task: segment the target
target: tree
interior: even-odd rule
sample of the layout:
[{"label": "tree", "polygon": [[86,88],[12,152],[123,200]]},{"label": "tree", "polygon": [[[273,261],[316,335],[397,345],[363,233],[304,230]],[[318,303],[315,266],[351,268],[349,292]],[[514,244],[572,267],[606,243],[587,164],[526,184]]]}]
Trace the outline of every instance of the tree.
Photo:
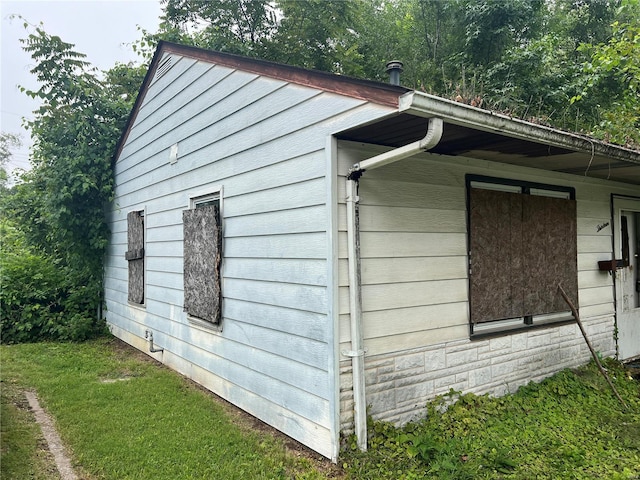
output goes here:
[{"label": "tree", "polygon": [[51,239],[66,252],[68,263],[99,273],[102,254],[107,242],[106,224],[103,219],[104,205],[110,200],[113,188],[110,162],[117,140],[126,120],[131,102],[117,96],[108,83],[100,80],[95,72],[84,59],[84,55],[73,51],[73,45],[63,42],[59,37],[51,36],[38,27],[23,43],[25,50],[31,54],[37,65],[30,72],[36,75],[40,88],[36,91],[25,90],[27,94],[42,101],[42,105],[35,113],[35,119],[27,123],[34,140],[32,182],[40,186],[45,200],[43,208],[52,228]]},{"label": "tree", "polygon": [[[28,244],[28,251],[43,257],[44,261],[32,262],[31,267],[55,268],[66,280],[64,289],[52,296],[58,299],[56,315],[60,322],[73,319],[67,330],[58,330],[56,326],[36,330],[53,334],[64,331],[67,337],[79,338],[96,330],[96,315],[102,298],[102,264],[109,234],[105,219],[105,207],[113,196],[112,161],[115,149],[144,76],[145,68],[119,64],[102,74],[90,66],[84,55],[75,51],[74,46],[48,34],[39,25],[22,41],[24,50],[30,53],[36,65],[31,71],[40,83],[37,90],[21,89],[27,94],[42,101],[33,119],[27,123],[34,142],[31,159],[32,169],[3,201],[3,208],[9,212]],[[13,271],[20,272],[19,264]]]},{"label": "tree", "polygon": [[357,48],[357,30],[360,24],[360,14],[365,4],[362,0],[352,0],[347,2],[340,0],[309,0],[302,2],[295,0],[281,0],[277,3],[282,18],[274,35],[271,47],[272,55],[282,62],[307,68],[350,75],[363,75],[360,54]]},{"label": "tree", "polygon": [[218,0],[214,2],[207,2],[196,0],[162,0],[164,12],[158,33],[143,32],[143,38],[137,47],[144,47],[144,53],[149,57],[158,40],[166,40],[221,51],[255,57],[268,57],[267,46],[277,25],[276,10],[271,1],[265,0]]},{"label": "tree", "polygon": [[590,59],[582,65],[586,75],[584,90],[573,98],[574,102],[582,102],[591,97],[595,97],[601,110],[601,121],[592,125],[592,134],[612,142],[627,145],[640,145],[640,0],[623,0],[617,14],[618,19],[612,24],[613,32],[611,38],[606,42],[595,45],[583,43],[578,50],[589,53]]},{"label": "tree", "polygon": [[463,28],[465,41],[464,54],[472,66],[487,65],[500,61],[505,51],[516,45],[523,45],[536,34],[539,27],[541,18],[540,13],[543,6],[543,0],[504,0],[500,1],[484,0],[459,0],[458,7],[459,17],[463,22]]},{"label": "tree", "polygon": [[12,149],[19,148],[22,144],[20,136],[16,134],[1,132],[0,135],[0,191],[6,190],[9,178],[8,173],[6,170],[6,165],[12,157]]}]

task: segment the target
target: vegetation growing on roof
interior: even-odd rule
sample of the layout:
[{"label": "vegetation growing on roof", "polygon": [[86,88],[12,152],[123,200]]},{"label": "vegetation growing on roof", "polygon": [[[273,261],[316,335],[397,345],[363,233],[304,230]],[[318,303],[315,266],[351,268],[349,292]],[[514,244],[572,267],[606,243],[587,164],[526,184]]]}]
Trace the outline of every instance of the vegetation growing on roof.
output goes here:
[{"label": "vegetation growing on roof", "polygon": [[[587,133],[625,146],[640,146],[640,96],[638,90],[640,43],[640,0],[500,0],[305,0],[219,0],[211,3],[192,0],[163,0],[163,20],[157,32],[141,32],[141,40],[133,46],[147,60],[161,39],[351,76],[386,81],[384,66],[389,59],[405,62],[402,85],[566,130]],[[98,72],[74,46],[25,22],[29,33],[22,43],[36,64],[32,71],[40,83],[40,89],[23,92],[43,102],[28,125],[34,141],[30,172],[24,175],[20,184],[8,189],[0,169],[0,210],[23,234],[30,247],[55,259],[55,270],[70,280],[87,300],[73,305],[79,322],[95,323],[100,308],[102,287],[102,262],[109,236],[103,212],[113,193],[111,163],[117,143],[144,76],[145,66],[117,65],[105,72]],[[3,310],[2,321],[21,322],[17,317],[8,318],[10,310]],[[11,139],[3,134],[4,146]]]}]

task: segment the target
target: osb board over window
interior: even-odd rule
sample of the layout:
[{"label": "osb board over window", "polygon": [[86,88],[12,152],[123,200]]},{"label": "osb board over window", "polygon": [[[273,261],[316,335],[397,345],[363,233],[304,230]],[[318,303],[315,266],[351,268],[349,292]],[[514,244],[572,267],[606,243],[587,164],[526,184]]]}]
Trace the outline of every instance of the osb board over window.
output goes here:
[{"label": "osb board over window", "polygon": [[477,323],[566,311],[567,307],[558,293],[557,287],[560,283],[577,305],[576,209],[574,200],[529,195],[472,188],[470,192],[470,302],[471,322]]},{"label": "osb board over window", "polygon": [[475,189],[471,190],[470,205],[470,220],[471,230],[470,241],[471,263],[471,294],[470,299],[472,320],[474,323],[508,318],[520,317],[522,309],[522,299],[521,295],[523,283],[522,254],[522,195],[505,192]]},{"label": "osb board over window", "polygon": [[133,303],[140,304],[144,304],[144,219],[143,212],[139,211],[133,211],[128,213],[127,218],[127,240],[128,250],[124,256],[128,261],[128,301]]},{"label": "osb board over window", "polygon": [[198,206],[194,209],[183,211],[184,245],[184,310],[191,316],[213,323],[219,323],[221,314],[221,282],[220,275],[221,253],[221,233],[218,207],[214,204]]},{"label": "osb board over window", "polygon": [[529,195],[524,195],[523,200],[523,231],[526,236],[525,254],[523,258],[524,276],[524,296],[523,315],[536,315],[566,311],[568,307],[558,291],[558,284],[562,285],[574,305],[578,305],[577,290],[577,243],[576,220],[576,200]]}]

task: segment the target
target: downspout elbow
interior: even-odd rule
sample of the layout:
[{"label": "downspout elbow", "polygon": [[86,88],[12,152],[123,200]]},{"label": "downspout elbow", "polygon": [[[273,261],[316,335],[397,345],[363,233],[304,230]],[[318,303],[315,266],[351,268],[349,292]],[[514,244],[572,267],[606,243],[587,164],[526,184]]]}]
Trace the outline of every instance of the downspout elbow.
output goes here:
[{"label": "downspout elbow", "polygon": [[165,351],[164,350],[163,348],[158,348],[154,347],[153,332],[149,331],[150,330],[145,330],[145,338],[149,340],[149,352],[153,353],[157,353]]},{"label": "downspout elbow", "polygon": [[349,179],[357,180],[365,170],[369,170],[393,163],[403,159],[411,157],[419,153],[429,150],[438,144],[441,139],[443,131],[443,120],[440,118],[431,118],[425,135],[422,139],[409,144],[375,156],[355,164],[350,168],[348,176]]},{"label": "downspout elbow", "polygon": [[420,146],[420,150],[427,151],[436,146],[440,141],[442,136],[443,130],[443,120],[440,118],[434,117],[429,120],[429,125],[425,137],[419,141]]},{"label": "downspout elbow", "polygon": [[359,181],[366,169],[372,169],[396,162],[432,148],[440,141],[443,131],[443,120],[439,118],[431,118],[425,136],[420,140],[407,145],[373,157],[355,164],[348,172],[346,184],[348,268],[349,282],[351,351],[342,353],[351,358],[352,368],[354,407],[354,425],[358,448],[364,452],[367,448],[366,403],[364,357],[365,353],[362,326],[361,276],[360,265],[359,200],[358,191]]}]

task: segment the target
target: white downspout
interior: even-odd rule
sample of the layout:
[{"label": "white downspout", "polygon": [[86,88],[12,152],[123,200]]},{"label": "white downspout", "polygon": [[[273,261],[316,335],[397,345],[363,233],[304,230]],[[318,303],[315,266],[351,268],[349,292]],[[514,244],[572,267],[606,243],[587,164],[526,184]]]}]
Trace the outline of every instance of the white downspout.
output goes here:
[{"label": "white downspout", "polygon": [[443,129],[443,120],[439,118],[430,118],[425,138],[407,145],[373,157],[356,164],[349,170],[346,184],[348,262],[350,317],[351,351],[343,351],[343,355],[351,357],[352,361],[353,394],[354,400],[354,426],[358,447],[363,451],[367,450],[366,403],[364,365],[365,352],[363,342],[362,319],[361,281],[358,182],[365,170],[377,168],[409,157],[432,148],[440,141]]},{"label": "white downspout", "polygon": [[362,316],[360,254],[358,180],[348,178],[346,184],[348,263],[349,293],[350,323],[351,351],[342,353],[352,359],[352,369],[354,408],[354,426],[358,447],[363,451],[367,451],[366,401],[364,375],[364,360],[363,339],[361,320]]},{"label": "white downspout", "polygon": [[374,169],[415,155],[418,153],[429,150],[439,143],[443,130],[443,120],[439,118],[430,118],[428,128],[425,137],[420,140],[373,157],[355,164],[350,171],[350,175],[356,172],[363,172],[368,169]]}]

